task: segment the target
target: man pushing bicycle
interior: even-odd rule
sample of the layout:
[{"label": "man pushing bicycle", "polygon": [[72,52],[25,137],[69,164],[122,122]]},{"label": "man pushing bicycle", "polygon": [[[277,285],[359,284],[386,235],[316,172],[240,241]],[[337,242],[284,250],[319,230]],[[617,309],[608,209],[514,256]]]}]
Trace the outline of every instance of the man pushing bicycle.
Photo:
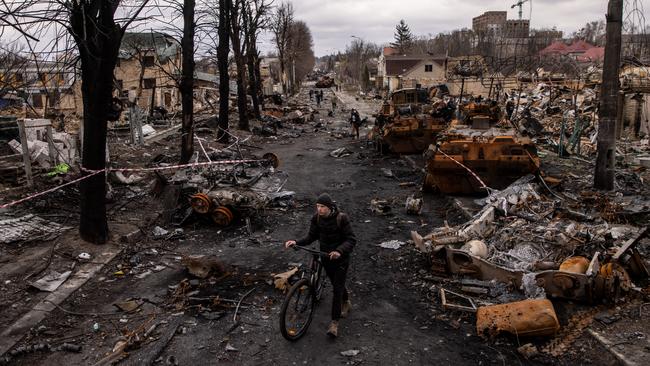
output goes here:
[{"label": "man pushing bicycle", "polygon": [[330,253],[323,261],[323,267],[333,287],[332,311],[331,316],[332,320],[326,333],[333,338],[338,336],[338,324],[341,317],[346,317],[351,309],[351,304],[345,284],[347,272],[350,262],[350,256],[356,243],[356,238],[352,230],[348,216],[339,211],[335,203],[327,193],[323,193],[318,197],[316,205],[316,212],[312,218],[307,236],[299,240],[288,240],[285,244],[286,249],[294,245],[305,246],[319,240],[321,252]]}]

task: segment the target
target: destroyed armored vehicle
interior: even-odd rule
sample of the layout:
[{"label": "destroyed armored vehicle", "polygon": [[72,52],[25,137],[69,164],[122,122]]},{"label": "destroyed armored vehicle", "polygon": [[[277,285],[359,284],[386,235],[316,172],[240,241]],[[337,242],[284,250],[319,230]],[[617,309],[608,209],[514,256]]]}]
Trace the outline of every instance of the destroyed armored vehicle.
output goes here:
[{"label": "destroyed armored vehicle", "polygon": [[422,153],[431,144],[435,142],[437,134],[446,128],[453,115],[453,106],[449,105],[442,99],[431,105],[427,89],[411,88],[398,90],[392,93],[389,100],[385,102],[376,117],[375,125],[371,136],[381,151],[388,151],[400,154],[415,154]]},{"label": "destroyed armored vehicle", "polygon": [[529,137],[523,137],[515,128],[501,128],[496,126],[501,118],[501,111],[497,104],[489,101],[481,104],[470,103],[460,108],[461,119],[455,121],[444,131],[440,132],[436,144],[431,144],[425,154],[427,161],[427,173],[425,177],[424,188],[431,190],[436,189],[445,194],[465,194],[488,193],[486,188],[503,189],[522,176],[539,171],[540,162],[535,146]]},{"label": "destroyed armored vehicle", "polygon": [[330,88],[336,85],[334,79],[328,76],[323,76],[316,82],[315,86],[318,88]]}]

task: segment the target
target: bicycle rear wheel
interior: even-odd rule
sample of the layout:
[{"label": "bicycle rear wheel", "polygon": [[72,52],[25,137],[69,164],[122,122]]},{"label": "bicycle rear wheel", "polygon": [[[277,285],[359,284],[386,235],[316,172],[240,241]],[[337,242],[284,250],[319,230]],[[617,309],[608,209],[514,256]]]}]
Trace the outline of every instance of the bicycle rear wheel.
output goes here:
[{"label": "bicycle rear wheel", "polygon": [[291,341],[297,340],[305,334],[312,320],[315,303],[315,292],[308,279],[302,279],[293,285],[289,291],[281,308],[280,321],[280,329],[284,338]]}]

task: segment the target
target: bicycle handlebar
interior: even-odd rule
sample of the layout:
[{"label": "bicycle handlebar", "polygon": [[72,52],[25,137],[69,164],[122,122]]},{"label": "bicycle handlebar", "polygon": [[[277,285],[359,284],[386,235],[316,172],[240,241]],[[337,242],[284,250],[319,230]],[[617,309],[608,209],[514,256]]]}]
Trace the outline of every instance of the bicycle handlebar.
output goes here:
[{"label": "bicycle handlebar", "polygon": [[329,257],[329,253],[324,252],[317,250],[312,249],[305,247],[296,245],[292,245],[291,248],[293,248],[295,250],[302,250],[315,254],[322,256]]}]

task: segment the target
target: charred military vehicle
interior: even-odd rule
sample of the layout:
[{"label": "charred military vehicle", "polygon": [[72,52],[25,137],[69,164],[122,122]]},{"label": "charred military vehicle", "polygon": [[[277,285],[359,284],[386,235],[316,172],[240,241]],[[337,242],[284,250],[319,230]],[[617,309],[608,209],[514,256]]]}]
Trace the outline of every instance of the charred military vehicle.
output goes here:
[{"label": "charred military vehicle", "polygon": [[381,150],[401,154],[416,154],[424,152],[430,144],[434,143],[439,132],[445,129],[453,117],[453,106],[439,98],[435,103],[431,103],[428,90],[420,88],[398,89],[391,94],[389,99],[385,102],[376,117],[375,125],[371,136]]},{"label": "charred military vehicle", "polygon": [[540,162],[535,146],[529,137],[523,136],[513,127],[498,127],[502,114],[496,102],[488,101],[484,103],[469,103],[460,108],[460,119],[454,120],[446,130],[439,133],[436,144],[431,144],[425,154],[427,161],[427,172],[424,184],[425,189],[436,189],[445,194],[468,194],[487,193],[486,187],[497,189],[503,189],[526,174],[535,173],[539,170]]}]

